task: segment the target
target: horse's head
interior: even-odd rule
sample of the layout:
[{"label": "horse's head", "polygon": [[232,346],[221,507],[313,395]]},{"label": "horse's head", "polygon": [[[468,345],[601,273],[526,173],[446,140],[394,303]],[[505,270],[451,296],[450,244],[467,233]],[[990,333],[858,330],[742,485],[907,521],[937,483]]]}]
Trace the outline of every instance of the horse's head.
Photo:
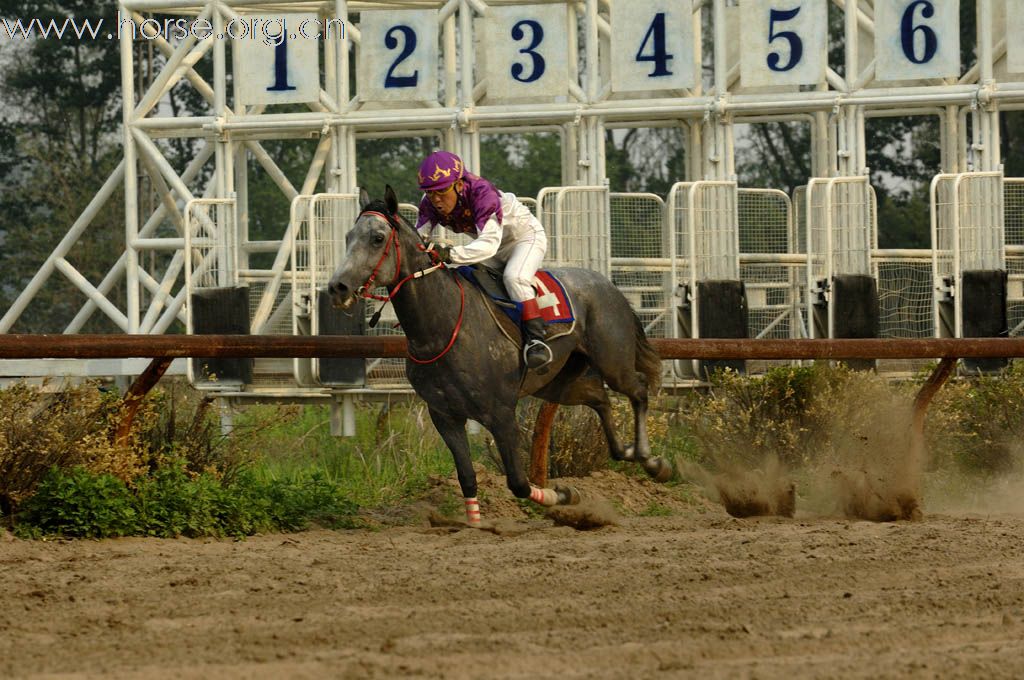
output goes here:
[{"label": "horse's head", "polygon": [[363,293],[379,286],[392,285],[398,278],[402,260],[412,255],[400,246],[399,241],[402,236],[403,221],[398,212],[398,201],[392,187],[387,185],[384,200],[370,200],[364,189],[360,191],[360,213],[346,237],[346,251],[341,264],[330,280],[328,287],[335,306],[348,310]]},{"label": "horse's head", "polygon": [[[422,258],[422,241],[414,230],[398,213],[398,200],[389,183],[384,193],[384,200],[371,201],[364,188],[359,190],[359,214],[345,238],[345,254],[338,269],[331,278],[328,288],[336,306],[345,309],[350,308],[359,296],[381,286],[393,286],[398,280],[402,269],[408,267]],[[411,243],[421,248],[410,247]]]}]

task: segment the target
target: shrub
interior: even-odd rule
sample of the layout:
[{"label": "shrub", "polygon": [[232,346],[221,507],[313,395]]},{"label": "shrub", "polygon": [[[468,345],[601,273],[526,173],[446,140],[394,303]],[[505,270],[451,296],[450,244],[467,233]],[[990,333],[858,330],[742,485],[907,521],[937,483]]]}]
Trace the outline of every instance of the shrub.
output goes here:
[{"label": "shrub", "polygon": [[51,468],[81,466],[98,473],[108,473],[124,481],[130,480],[145,469],[145,456],[131,446],[118,446],[110,438],[111,426],[119,411],[120,401],[115,394],[101,391],[95,383],[88,383],[59,392],[48,392],[19,383],[0,391],[0,513],[9,513],[31,494]]},{"label": "shrub", "polygon": [[138,517],[132,494],[123,481],[108,473],[92,473],[80,466],[63,469],[54,466],[46,473],[34,495],[23,506],[22,517],[27,529],[35,529],[36,533],[95,538],[122,536],[137,533]]},{"label": "shrub", "polygon": [[113,475],[93,473],[81,467],[51,468],[40,484],[37,491],[22,507],[15,530],[22,536],[106,537],[136,535],[160,537],[243,536],[265,531],[300,531],[314,524],[330,528],[349,528],[357,526],[358,505],[348,500],[337,485],[317,474],[292,480],[261,481],[251,473],[243,471],[230,481],[222,481],[209,474],[191,475],[181,460],[165,464],[139,480],[134,490]]},{"label": "shrub", "polygon": [[1024,362],[1016,361],[1003,374],[966,377],[952,381],[937,394],[929,412],[930,444],[939,461],[950,462],[964,470],[991,473],[1008,471],[1020,464],[1021,443],[1024,439]]}]

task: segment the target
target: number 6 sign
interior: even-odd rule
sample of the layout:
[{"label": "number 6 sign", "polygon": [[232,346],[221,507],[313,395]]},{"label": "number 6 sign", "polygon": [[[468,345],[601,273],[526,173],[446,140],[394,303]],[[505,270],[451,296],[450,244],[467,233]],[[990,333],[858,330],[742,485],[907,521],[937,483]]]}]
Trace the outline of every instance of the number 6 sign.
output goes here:
[{"label": "number 6 sign", "polygon": [[824,81],[827,56],[827,0],[745,0],[741,6],[741,82],[748,87],[786,85],[814,85]]},{"label": "number 6 sign", "polygon": [[364,101],[436,101],[438,94],[437,70],[438,54],[437,10],[397,10],[393,11],[365,11],[361,13],[358,81],[360,98]]},{"label": "number 6 sign", "polygon": [[959,0],[884,0],[875,4],[876,80],[909,80],[958,76],[960,72],[959,15]]}]

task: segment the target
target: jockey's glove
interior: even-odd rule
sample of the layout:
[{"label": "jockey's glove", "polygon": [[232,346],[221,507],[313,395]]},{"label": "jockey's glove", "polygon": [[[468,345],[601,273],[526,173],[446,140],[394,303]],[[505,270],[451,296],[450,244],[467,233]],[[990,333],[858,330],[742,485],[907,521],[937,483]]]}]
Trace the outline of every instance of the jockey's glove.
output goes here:
[{"label": "jockey's glove", "polygon": [[436,253],[438,260],[436,261],[446,264],[451,264],[451,251],[452,247],[450,246],[435,244],[432,249]]}]

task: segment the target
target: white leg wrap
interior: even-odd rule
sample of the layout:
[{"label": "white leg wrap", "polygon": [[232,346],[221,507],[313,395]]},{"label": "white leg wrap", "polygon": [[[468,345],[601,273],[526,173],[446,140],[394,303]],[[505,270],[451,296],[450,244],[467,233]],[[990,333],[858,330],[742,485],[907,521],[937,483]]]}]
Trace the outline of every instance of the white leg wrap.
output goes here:
[{"label": "white leg wrap", "polygon": [[481,527],[481,517],[478,499],[474,497],[464,499],[467,523],[470,527]]},{"label": "white leg wrap", "polygon": [[535,487],[531,486],[531,492],[530,499],[539,504],[548,507],[556,505],[558,501],[557,493],[552,489]]}]

